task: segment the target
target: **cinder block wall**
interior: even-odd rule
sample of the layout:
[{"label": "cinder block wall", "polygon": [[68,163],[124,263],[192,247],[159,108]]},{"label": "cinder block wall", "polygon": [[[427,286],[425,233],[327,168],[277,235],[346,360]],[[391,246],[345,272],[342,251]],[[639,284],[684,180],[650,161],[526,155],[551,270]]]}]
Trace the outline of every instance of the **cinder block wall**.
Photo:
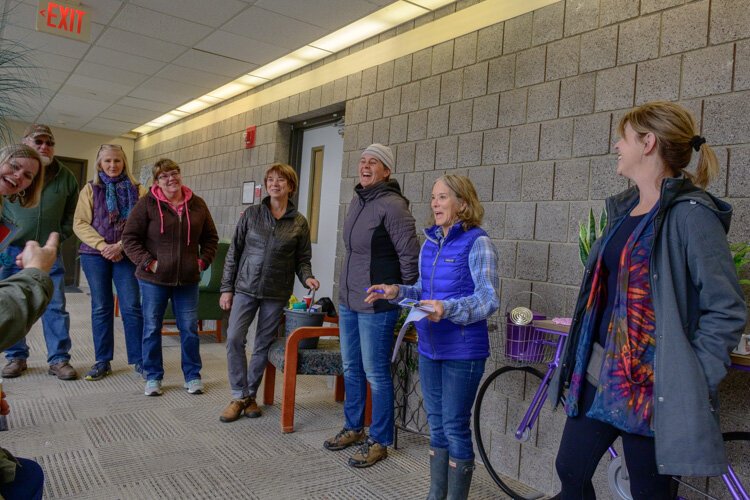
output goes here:
[{"label": "cinder block wall", "polygon": [[[234,117],[143,149],[136,144],[135,166],[150,164],[158,157],[169,156],[182,165],[187,184],[207,200],[223,237],[231,237],[238,214],[242,180],[259,179],[272,161],[289,161],[289,124],[345,106],[346,121],[339,229],[353,191],[360,151],[373,141],[391,145],[396,155],[395,177],[399,180],[420,225],[427,221],[433,179],[446,172],[465,173],[475,182],[486,211],[485,226],[500,251],[503,307],[522,304],[531,290],[543,297],[530,305],[551,315],[570,316],[581,275],[577,246],[577,225],[591,207],[598,214],[604,198],[627,187],[627,182],[614,174],[614,130],[621,114],[636,104],[659,99],[681,102],[694,113],[702,132],[718,154],[722,174],[709,190],[733,203],[735,210],[730,240],[750,240],[750,2],[746,0],[577,0],[563,1],[297,94],[257,109],[238,109]],[[520,445],[502,431],[492,436],[496,454],[502,445],[506,457],[503,471],[547,493],[558,489],[553,464],[564,418],[561,412],[545,412],[530,442]],[[747,381],[734,373],[725,384],[723,414],[725,428],[748,430],[746,407]],[[311,66],[316,67],[478,2],[461,1]],[[495,399],[499,421],[523,411],[525,404],[517,388],[498,387]],[[259,124],[256,149],[242,150],[241,132],[247,124]],[[340,240],[336,256],[340,262],[344,250]],[[503,363],[494,356],[487,370]]]}]

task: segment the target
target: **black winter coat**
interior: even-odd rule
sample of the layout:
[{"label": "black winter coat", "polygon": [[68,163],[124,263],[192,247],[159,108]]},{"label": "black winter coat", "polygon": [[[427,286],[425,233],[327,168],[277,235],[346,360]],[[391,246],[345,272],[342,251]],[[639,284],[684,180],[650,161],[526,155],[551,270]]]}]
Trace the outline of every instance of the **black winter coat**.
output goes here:
[{"label": "black winter coat", "polygon": [[288,300],[292,292],[295,274],[304,285],[306,280],[313,277],[311,266],[311,245],[309,225],[304,216],[299,213],[293,203],[289,201],[286,213],[278,220],[273,217],[270,207],[270,197],[266,196],[259,205],[249,207],[242,215],[237,225],[233,239],[227,254],[221,284],[221,292],[242,293],[260,299]]}]

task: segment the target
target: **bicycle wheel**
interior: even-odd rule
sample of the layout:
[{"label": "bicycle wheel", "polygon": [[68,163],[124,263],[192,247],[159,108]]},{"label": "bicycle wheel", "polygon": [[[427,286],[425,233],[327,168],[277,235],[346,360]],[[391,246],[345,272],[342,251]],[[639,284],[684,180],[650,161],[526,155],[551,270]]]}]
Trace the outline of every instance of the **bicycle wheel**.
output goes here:
[{"label": "bicycle wheel", "polygon": [[750,432],[726,432],[722,434],[730,464],[730,473],[721,477],[703,478],[686,478],[674,477],[677,492],[675,498],[684,500],[701,499],[728,499],[737,498],[745,500],[750,499],[750,492],[746,489],[750,487],[750,466],[744,459],[750,451],[748,441],[750,441]]},{"label": "bicycle wheel", "polygon": [[[474,433],[478,451],[488,473],[498,486],[508,495],[515,499],[525,500],[523,493],[513,489],[510,483],[501,477],[500,473],[503,469],[502,464],[508,453],[503,444],[506,440],[521,441],[528,440],[533,422],[522,431],[519,439],[515,435],[523,415],[513,418],[507,408],[508,395],[506,390],[519,387],[518,400],[524,399],[524,390],[527,386],[526,379],[528,375],[541,380],[544,376],[536,369],[528,366],[520,367],[505,366],[493,372],[482,384],[478,392],[474,409]],[[527,391],[530,397],[539,385],[539,383],[535,381]],[[497,380],[503,391],[491,389]],[[517,464],[514,464],[512,474],[518,476]]]}]

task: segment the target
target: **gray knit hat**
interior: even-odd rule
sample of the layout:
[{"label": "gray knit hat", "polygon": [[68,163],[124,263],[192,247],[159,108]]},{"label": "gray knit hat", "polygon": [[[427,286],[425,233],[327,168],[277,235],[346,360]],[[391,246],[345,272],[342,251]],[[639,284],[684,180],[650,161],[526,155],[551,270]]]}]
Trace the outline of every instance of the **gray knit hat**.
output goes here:
[{"label": "gray knit hat", "polygon": [[393,170],[394,162],[394,158],[393,153],[390,147],[378,143],[374,143],[367,147],[362,153],[362,155],[368,154],[376,158],[382,162],[384,166],[390,170]]}]

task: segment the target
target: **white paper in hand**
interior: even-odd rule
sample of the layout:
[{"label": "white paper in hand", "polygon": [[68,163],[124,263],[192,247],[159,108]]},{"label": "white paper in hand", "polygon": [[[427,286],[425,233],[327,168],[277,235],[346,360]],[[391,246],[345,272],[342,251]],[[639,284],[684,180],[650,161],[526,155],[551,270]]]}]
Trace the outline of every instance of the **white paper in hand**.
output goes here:
[{"label": "white paper in hand", "polygon": [[392,363],[395,362],[396,357],[401,344],[409,324],[409,323],[418,321],[426,317],[435,310],[431,307],[433,306],[426,305],[412,305],[412,307],[400,330],[396,340],[392,357]]}]

